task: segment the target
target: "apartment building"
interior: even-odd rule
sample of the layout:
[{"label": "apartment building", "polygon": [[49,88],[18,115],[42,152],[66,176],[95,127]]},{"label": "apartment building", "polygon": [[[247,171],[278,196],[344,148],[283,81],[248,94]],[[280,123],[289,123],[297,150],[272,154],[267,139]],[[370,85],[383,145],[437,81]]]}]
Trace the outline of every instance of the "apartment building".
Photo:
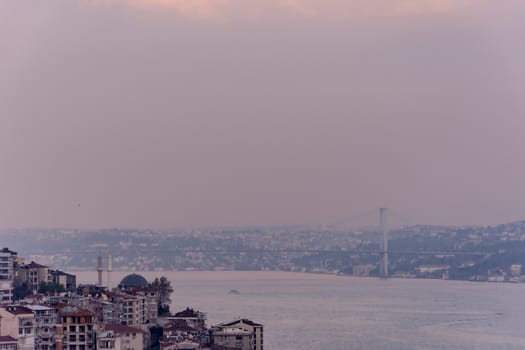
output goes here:
[{"label": "apartment building", "polygon": [[63,286],[65,290],[71,291],[76,289],[76,276],[59,270],[49,270],[48,273],[48,282]]},{"label": "apartment building", "polygon": [[212,350],[253,350],[255,342],[253,333],[248,331],[241,328],[231,327],[220,327],[212,330]]},{"label": "apartment building", "polygon": [[134,295],[141,297],[142,309],[144,309],[145,314],[143,318],[143,324],[150,323],[154,323],[158,317],[158,306],[159,292],[157,289],[150,287],[135,287],[125,293],[129,294]]},{"label": "apartment building", "polygon": [[148,302],[148,297],[143,295],[135,294],[131,294],[120,292],[107,292],[108,301],[113,305],[113,323],[124,324],[135,327],[152,323],[156,320],[150,318],[152,314],[151,307],[152,303]]},{"label": "apartment building", "polygon": [[197,310],[191,308],[187,308],[184,310],[176,313],[172,316],[168,316],[167,319],[170,321],[182,320],[186,322],[189,326],[194,328],[200,331],[204,330],[205,326],[206,318],[206,314]]},{"label": "apartment building", "polygon": [[18,350],[34,350],[35,342],[35,315],[31,309],[21,306],[4,306],[0,308],[0,336],[10,336],[18,340]]},{"label": "apartment building", "polygon": [[18,277],[21,282],[27,282],[31,290],[36,291],[39,287],[41,283],[48,283],[49,280],[48,275],[48,270],[49,270],[47,266],[41,265],[32,261],[30,264],[22,265],[19,270],[19,275]]},{"label": "apartment building", "polygon": [[259,324],[247,319],[239,319],[232,322],[221,324],[212,328],[212,342],[218,349],[222,348],[232,348],[242,350],[263,350],[263,325]]},{"label": "apartment building", "polygon": [[91,350],[95,349],[95,340],[96,324],[93,313],[78,307],[67,306],[59,309],[59,317],[63,331],[63,350]]},{"label": "apartment building", "polygon": [[115,338],[119,338],[120,348],[116,348],[116,350],[141,350],[147,348],[147,333],[139,328],[120,324],[107,324],[103,327],[106,332],[111,332]]},{"label": "apartment building", "polygon": [[118,336],[113,333],[115,332],[103,330],[105,331],[98,332],[96,342],[97,344],[96,349],[99,350],[120,350],[122,347],[121,343],[122,341],[121,337]]},{"label": "apartment building", "polygon": [[34,304],[36,305],[25,305],[28,309],[32,310],[35,316],[35,350],[53,350],[55,347],[55,331],[58,319],[57,310],[53,308],[45,306]]},{"label": "apartment building", "polygon": [[8,249],[9,248],[3,248],[0,252],[0,304],[10,304],[13,300],[13,285],[15,277],[15,267],[17,259],[17,253]]}]

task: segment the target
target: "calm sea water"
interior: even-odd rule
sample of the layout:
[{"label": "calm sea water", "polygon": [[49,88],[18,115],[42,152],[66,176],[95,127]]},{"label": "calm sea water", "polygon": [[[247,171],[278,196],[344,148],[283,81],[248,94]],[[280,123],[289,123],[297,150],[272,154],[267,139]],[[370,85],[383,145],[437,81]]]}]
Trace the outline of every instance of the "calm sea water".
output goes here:
[{"label": "calm sea water", "polygon": [[[172,310],[177,311],[188,306],[207,312],[209,325],[229,321],[238,317],[244,317],[265,324],[265,344],[267,350],[326,349],[400,349],[525,349],[525,285],[460,282],[435,280],[381,279],[278,272],[144,272],[144,276],[149,279],[163,274],[171,281],[175,291],[172,297]],[[81,272],[77,274],[81,283],[96,282],[96,273]],[[113,280],[116,285],[127,272],[114,272]],[[234,288],[241,294],[233,295],[227,293]]]}]

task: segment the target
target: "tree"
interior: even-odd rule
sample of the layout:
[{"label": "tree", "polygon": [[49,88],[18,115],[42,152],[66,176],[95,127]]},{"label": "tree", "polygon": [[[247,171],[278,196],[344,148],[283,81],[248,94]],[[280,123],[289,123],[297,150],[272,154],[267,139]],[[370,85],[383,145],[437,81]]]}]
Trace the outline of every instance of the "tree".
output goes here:
[{"label": "tree", "polygon": [[16,279],[13,286],[13,296],[14,300],[19,300],[24,298],[28,295],[32,293],[31,289],[27,281],[23,282],[17,279]]},{"label": "tree", "polygon": [[65,289],[63,285],[55,283],[49,282],[50,283],[42,282],[39,286],[38,292],[41,293],[45,294],[50,293],[60,293],[65,291]]},{"label": "tree", "polygon": [[164,275],[160,279],[155,277],[155,280],[148,285],[157,290],[158,298],[157,300],[158,304],[158,308],[159,316],[167,315],[170,311],[169,309],[169,305],[171,302],[171,297],[170,299],[171,293],[175,290],[171,287],[171,283]]}]

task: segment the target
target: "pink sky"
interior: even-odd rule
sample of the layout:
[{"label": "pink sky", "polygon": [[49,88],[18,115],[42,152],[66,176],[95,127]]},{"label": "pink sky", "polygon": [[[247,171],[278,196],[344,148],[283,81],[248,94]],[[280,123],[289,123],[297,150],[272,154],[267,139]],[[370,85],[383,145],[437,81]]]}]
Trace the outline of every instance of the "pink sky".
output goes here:
[{"label": "pink sky", "polygon": [[501,1],[271,0],[187,0],[51,0],[39,3],[8,0],[0,2],[0,210],[0,227],[66,226],[71,227],[164,227],[186,225],[227,225],[308,223],[313,224],[337,222],[372,208],[388,205],[418,223],[468,224],[498,223],[525,218],[525,99],[524,4],[519,0]]},{"label": "pink sky", "polygon": [[317,17],[342,17],[347,18],[364,17],[375,17],[430,14],[441,14],[461,11],[473,7],[476,2],[472,0],[378,0],[373,1],[367,0],[268,0],[264,1],[258,0],[253,1],[239,0],[86,0],[86,4],[98,6],[129,6],[141,11],[149,9],[173,10],[189,18],[205,20],[233,20],[272,16],[278,13],[285,13],[291,16],[295,15],[306,18]]}]

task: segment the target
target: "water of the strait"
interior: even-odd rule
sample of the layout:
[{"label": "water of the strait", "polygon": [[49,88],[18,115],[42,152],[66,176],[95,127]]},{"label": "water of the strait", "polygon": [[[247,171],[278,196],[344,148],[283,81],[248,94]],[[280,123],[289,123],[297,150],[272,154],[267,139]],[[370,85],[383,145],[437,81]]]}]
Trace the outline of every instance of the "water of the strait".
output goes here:
[{"label": "water of the strait", "polygon": [[[478,283],[434,280],[384,279],[278,272],[228,272],[167,271],[142,273],[148,280],[164,275],[170,280],[175,290],[172,296],[172,311],[177,311],[190,307],[206,312],[209,326],[241,317],[265,324],[264,342],[266,350],[329,349],[389,349],[396,350],[421,349],[525,349],[525,284]],[[81,272],[77,274],[79,283],[95,283],[96,272]],[[131,272],[113,272],[113,282],[117,285],[121,278]],[[240,294],[231,294],[229,290],[238,290]]]}]

